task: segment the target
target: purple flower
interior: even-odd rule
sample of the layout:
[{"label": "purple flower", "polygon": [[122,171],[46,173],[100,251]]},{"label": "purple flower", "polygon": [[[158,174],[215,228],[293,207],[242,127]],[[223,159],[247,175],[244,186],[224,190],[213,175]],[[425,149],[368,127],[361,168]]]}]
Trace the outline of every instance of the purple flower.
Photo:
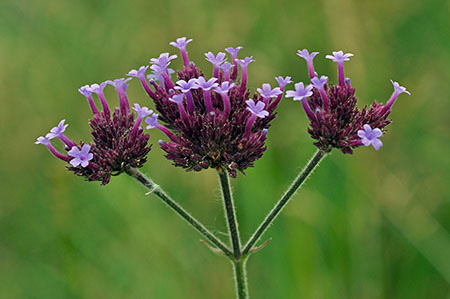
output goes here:
[{"label": "purple flower", "polygon": [[320,78],[316,77],[312,78],[311,81],[312,85],[316,88],[320,90],[322,90],[324,89],[324,85],[328,82],[328,77],[326,76],[321,76]]},{"label": "purple flower", "polygon": [[81,87],[78,90],[81,94],[87,98],[91,97],[92,93],[91,89],[89,85],[85,85]]},{"label": "purple flower", "polygon": [[178,57],[177,55],[171,55],[168,53],[163,53],[157,58],[152,58],[150,61],[150,63],[154,65],[158,65],[160,68],[165,69],[169,66],[171,60],[172,60]]},{"label": "purple flower", "polygon": [[52,139],[56,137],[60,137],[64,132],[68,125],[66,124],[65,123],[65,119],[62,119],[57,126],[52,128],[50,131],[51,132],[46,135],[47,138]]},{"label": "purple flower", "polygon": [[145,79],[145,74],[147,70],[150,67],[147,65],[139,67],[141,68],[138,69],[140,70],[136,70],[134,69],[128,72],[127,75],[128,76],[140,78],[144,77]]},{"label": "purple flower", "polygon": [[250,63],[255,61],[254,59],[253,61],[253,56],[248,56],[250,57],[244,57],[246,58],[237,60],[238,64],[243,68],[246,68]]},{"label": "purple flower", "polygon": [[255,101],[254,103],[253,99],[250,99],[246,101],[247,106],[248,104],[247,110],[251,112],[251,113],[259,118],[264,118],[269,115],[268,111],[264,110],[265,106],[265,105],[262,101],[258,101],[255,105]]},{"label": "purple flower", "polygon": [[232,64],[228,62],[224,62],[220,67],[224,72],[229,72],[233,66]]},{"label": "purple flower", "polygon": [[231,55],[233,59],[236,59],[238,52],[244,47],[240,47],[240,46],[235,48],[229,47],[225,49],[230,55]]},{"label": "purple flower", "polygon": [[295,87],[295,91],[292,91],[290,90],[286,92],[286,97],[292,97],[294,101],[300,101],[304,99],[305,98],[309,97],[314,93],[312,92],[313,86],[311,85],[307,85],[306,88],[302,82],[301,82],[294,85]]},{"label": "purple flower", "polygon": [[205,91],[207,91],[212,89],[218,86],[218,83],[214,83],[217,81],[217,78],[212,78],[207,81],[205,79],[203,76],[197,77],[196,84]]},{"label": "purple flower", "polygon": [[104,89],[108,83],[108,81],[106,81],[99,84],[95,83],[90,86],[89,89],[92,93],[96,93],[98,95],[102,94]]},{"label": "purple flower", "polygon": [[199,87],[197,84],[197,79],[190,79],[190,80],[186,82],[185,80],[180,80],[176,82],[177,87],[176,85],[175,89],[179,90],[184,93],[186,93],[193,89],[198,89]]},{"label": "purple flower", "polygon": [[220,52],[215,56],[212,52],[207,52],[206,54],[205,52],[206,60],[212,63],[213,65],[218,67],[219,66],[224,62],[226,61],[225,54],[226,53]]},{"label": "purple flower", "polygon": [[300,50],[297,51],[297,55],[306,60],[309,74],[310,78],[312,78],[316,76],[314,69],[313,60],[316,55],[320,53],[318,52],[312,52],[311,55],[307,49],[303,49],[303,50],[300,51]]},{"label": "purple flower", "polygon": [[292,81],[290,76],[286,76],[284,79],[282,76],[277,76],[279,77],[275,77],[275,79],[279,85],[279,86],[282,91],[286,85],[291,83],[294,81]]},{"label": "purple flower", "polygon": [[77,146],[73,146],[71,150],[67,152],[69,156],[73,157],[73,158],[69,163],[74,167],[76,167],[80,165],[84,168],[88,166],[89,162],[89,161],[93,159],[93,154],[89,152],[91,147],[90,145],[86,144],[85,143],[82,147],[81,151],[79,150]]},{"label": "purple flower", "polygon": [[332,54],[334,55],[326,55],[326,58],[334,61],[335,62],[339,63],[344,61],[348,61],[350,60],[349,58],[355,55],[351,53],[348,53],[344,54],[343,51],[333,51]]},{"label": "purple flower", "polygon": [[223,95],[227,94],[229,90],[233,88],[235,85],[235,83],[226,82],[222,82],[222,84],[221,85],[216,87],[214,90],[218,93],[222,95]]},{"label": "purple flower", "polygon": [[156,113],[154,113],[151,117],[147,117],[145,120],[145,122],[149,125],[145,128],[147,129],[151,129],[156,128],[159,126],[158,120],[158,116],[160,116]]},{"label": "purple flower", "polygon": [[191,40],[193,39],[186,39],[186,37],[176,38],[176,42],[171,42],[169,43],[170,45],[175,47],[181,50],[186,48],[187,44],[188,44],[193,41]]},{"label": "purple flower", "polygon": [[262,97],[266,99],[275,97],[281,94],[282,94],[282,92],[279,87],[272,89],[270,84],[268,83],[266,83],[261,86],[264,88],[257,88],[257,90],[260,94]]},{"label": "purple flower", "polygon": [[307,61],[312,61],[317,54],[319,54],[319,52],[315,52],[309,53],[310,52],[306,49],[302,49],[304,50],[298,50],[297,53],[298,56],[305,59]]},{"label": "purple flower", "polygon": [[128,79],[122,78],[119,79],[104,81],[111,85],[118,91],[120,91],[125,92],[128,86],[126,83],[127,82],[131,80],[131,78],[126,78]]},{"label": "purple flower", "polygon": [[373,146],[375,150],[379,150],[379,148],[383,145],[382,141],[377,138],[381,137],[383,135],[382,131],[378,128],[372,129],[370,125],[366,124],[362,127],[364,128],[363,130],[359,130],[358,129],[357,134],[361,139],[361,141],[363,145],[368,146],[372,145]]},{"label": "purple flower", "polygon": [[405,94],[411,95],[411,93],[407,91],[405,87],[399,85],[399,83],[392,80],[390,80],[394,87],[394,92],[398,95],[402,93],[407,93]]},{"label": "purple flower", "polygon": [[35,141],[35,144],[39,144],[46,145],[50,144],[50,139],[52,139],[47,136],[43,137],[44,136],[41,136],[37,138],[37,141]]},{"label": "purple flower", "polygon": [[133,108],[132,109],[136,111],[139,118],[143,118],[153,113],[153,111],[144,106],[142,108],[139,104],[135,103]]},{"label": "purple flower", "polygon": [[177,104],[181,104],[183,102],[184,98],[184,94],[179,94],[175,95],[169,98],[169,101],[173,102]]}]

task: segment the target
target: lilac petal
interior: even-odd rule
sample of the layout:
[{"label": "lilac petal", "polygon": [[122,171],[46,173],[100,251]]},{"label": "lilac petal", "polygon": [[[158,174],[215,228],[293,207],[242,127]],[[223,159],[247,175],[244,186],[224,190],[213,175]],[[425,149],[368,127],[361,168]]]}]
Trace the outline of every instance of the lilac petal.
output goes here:
[{"label": "lilac petal", "polygon": [[358,137],[362,138],[366,138],[366,134],[364,130],[358,130],[357,133]]},{"label": "lilac petal", "polygon": [[378,138],[382,136],[383,135],[382,131],[378,128],[376,128],[372,130],[373,136],[373,137]]},{"label": "lilac petal", "polygon": [[373,139],[375,140],[371,140],[373,141],[371,142],[373,147],[374,147],[374,149],[378,151],[383,144],[381,140],[377,139]]},{"label": "lilac petal", "polygon": [[370,133],[372,130],[370,125],[369,124],[365,124],[363,127],[365,131],[366,134]]}]

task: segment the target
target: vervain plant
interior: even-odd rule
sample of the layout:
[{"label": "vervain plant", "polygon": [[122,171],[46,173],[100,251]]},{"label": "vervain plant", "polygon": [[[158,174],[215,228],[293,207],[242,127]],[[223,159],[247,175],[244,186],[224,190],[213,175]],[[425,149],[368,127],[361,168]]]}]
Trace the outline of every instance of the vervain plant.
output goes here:
[{"label": "vervain plant", "polygon": [[[230,182],[230,177],[235,178],[261,157],[266,149],[265,143],[270,124],[276,117],[276,109],[282,98],[287,84],[292,83],[291,77],[275,77],[279,87],[272,88],[270,84],[264,84],[253,93],[247,87],[247,66],[254,61],[253,57],[237,58],[241,47],[224,49],[231,55],[231,60],[227,63],[226,53],[220,52],[216,55],[210,52],[205,54],[206,58],[213,66],[213,76],[207,79],[202,71],[188,58],[186,47],[193,40],[182,37],[169,44],[180,50],[184,66],[177,72],[177,81],[173,81],[171,75],[176,72],[168,67],[177,56],[166,53],[150,60],[150,64],[129,72],[127,76],[139,79],[145,91],[152,100],[158,113],[136,103],[131,109],[126,91],[128,78],[83,86],[78,91],[87,98],[93,114],[90,122],[92,141],[76,143],[64,135],[67,126],[64,119],[47,134],[38,138],[35,143],[45,145],[54,156],[66,162],[68,170],[91,181],[100,181],[103,186],[109,183],[111,176],[126,173],[162,200],[179,216],[206,238],[208,247],[216,253],[221,253],[230,260],[234,268],[237,298],[248,298],[246,263],[252,253],[263,248],[266,243],[257,244],[261,237],[312,172],[334,147],[346,154],[352,154],[353,150],[361,146],[372,146],[377,150],[383,145],[380,139],[388,125],[392,106],[399,95],[404,92],[409,94],[404,87],[393,81],[394,92],[385,105],[375,102],[368,107],[358,108],[356,104],[355,89],[351,86],[349,78],[344,77],[343,61],[348,61],[352,54],[339,51],[325,57],[336,62],[338,66],[338,84],[331,84],[326,76],[319,76],[314,70],[313,59],[319,52],[298,51],[298,55],[306,60],[311,84],[297,83],[294,90],[286,91],[286,97],[292,97],[295,102],[299,100],[310,122],[308,131],[318,149],[314,155],[261,223],[248,241],[243,243],[240,237]],[[165,157],[175,165],[190,171],[199,171],[210,168],[216,169],[219,180],[230,241],[227,245],[185,210],[158,185],[139,170],[144,164],[151,147],[148,143],[150,137],[141,126],[145,122],[147,129],[159,129],[168,139],[157,142],[165,152]],[[103,91],[108,84],[114,86],[118,94],[120,106],[111,111]],[[56,137],[64,143],[65,154],[57,151],[51,143]],[[103,110],[97,108],[92,95],[97,94]],[[149,67],[152,74],[146,75]]]}]

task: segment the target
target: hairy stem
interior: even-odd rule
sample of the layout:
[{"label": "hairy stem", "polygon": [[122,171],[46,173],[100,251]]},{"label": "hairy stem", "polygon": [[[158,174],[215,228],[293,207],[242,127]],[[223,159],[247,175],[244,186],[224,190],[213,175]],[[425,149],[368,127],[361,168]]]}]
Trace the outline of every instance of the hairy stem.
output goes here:
[{"label": "hairy stem", "polygon": [[233,261],[234,273],[236,286],[236,290],[237,298],[240,299],[247,299],[248,297],[247,281],[246,270],[246,259],[238,261]]},{"label": "hairy stem", "polygon": [[170,197],[160,186],[156,184],[149,178],[142,174],[139,170],[135,168],[129,167],[126,171],[127,174],[134,178],[140,183],[146,187],[149,191],[157,196],[175,212],[179,216],[187,222],[197,231],[207,239],[224,253],[227,257],[232,258],[233,254],[229,248],[221,241],[216,237],[202,224],[196,219],[192,216]]},{"label": "hairy stem", "polygon": [[223,201],[224,203],[224,207],[226,215],[226,219],[233,250],[233,253],[236,260],[240,260],[239,259],[241,255],[240,241],[238,227],[232,195],[231,186],[229,180],[228,174],[224,171],[219,170],[218,173],[221,185]]},{"label": "hairy stem", "polygon": [[301,186],[312,172],[318,165],[322,159],[326,156],[326,153],[320,150],[318,150],[297,177],[281,198],[266,217],[257,229],[245,246],[244,250],[242,252],[242,256],[246,256],[276,218],[291,198]]}]

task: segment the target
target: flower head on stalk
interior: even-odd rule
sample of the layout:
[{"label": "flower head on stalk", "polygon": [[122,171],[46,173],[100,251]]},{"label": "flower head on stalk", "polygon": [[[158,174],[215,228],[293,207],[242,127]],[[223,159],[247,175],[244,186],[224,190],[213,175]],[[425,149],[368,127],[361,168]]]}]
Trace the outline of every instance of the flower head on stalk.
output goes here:
[{"label": "flower head on stalk", "polygon": [[[280,87],[272,89],[267,100],[255,92],[251,94],[246,85],[248,64],[253,61],[252,56],[239,61],[237,56],[241,47],[225,49],[231,56],[230,63],[226,61],[226,54],[221,52],[216,55],[211,52],[205,54],[207,60],[212,63],[214,67],[211,75],[207,76],[191,61],[180,68],[177,72],[178,77],[171,88],[170,78],[165,77],[158,83],[153,80],[151,92],[147,92],[154,102],[158,114],[155,113],[145,119],[148,129],[157,129],[166,135],[165,140],[158,143],[166,153],[166,157],[177,166],[194,171],[210,168],[218,168],[228,171],[231,176],[236,177],[238,171],[242,172],[247,168],[253,166],[254,162],[261,157],[266,149],[264,145],[269,124],[274,119]],[[259,114],[265,117],[255,117],[246,102],[250,98],[253,102],[256,108],[263,107]],[[170,44],[177,47],[182,52],[186,50],[186,44],[179,48],[180,40]],[[154,65],[160,66],[160,61],[153,60]]]},{"label": "flower head on stalk", "polygon": [[349,61],[353,54],[336,51],[326,57],[338,64],[338,85],[330,83],[327,76],[318,76],[314,71],[312,60],[318,53],[314,52],[310,54],[306,49],[298,52],[299,56],[307,60],[308,64],[308,72],[311,78],[311,85],[306,86],[302,83],[295,84],[295,91],[288,91],[286,95],[300,101],[310,121],[310,127],[308,131],[312,138],[316,140],[314,144],[323,151],[328,152],[333,148],[339,148],[342,152],[351,154],[355,148],[363,145],[367,146],[371,145],[377,150],[382,146],[382,142],[378,138],[382,136],[386,126],[392,121],[388,118],[393,104],[401,93],[408,93],[405,88],[391,80],[395,90],[385,105],[375,101],[368,107],[358,108],[354,89],[350,83],[350,79],[344,76],[344,62]]},{"label": "flower head on stalk", "polygon": [[[146,160],[146,156],[151,148],[148,144],[149,135],[144,133],[140,125],[142,119],[153,112],[146,107],[141,107],[136,103],[133,109],[137,112],[137,119],[129,107],[129,103],[126,93],[128,79],[123,78],[112,81],[106,81],[100,84],[94,84],[90,86],[84,86],[78,91],[88,98],[94,115],[90,122],[92,142],[87,143],[83,142],[75,143],[64,135],[67,126],[64,119],[44,137],[39,137],[35,143],[45,145],[54,156],[68,163],[67,168],[77,175],[85,177],[89,181],[100,181],[104,186],[110,181],[110,177],[121,173],[128,167],[142,167]],[[109,107],[104,96],[103,91],[107,83],[113,85],[117,90],[119,97],[120,108],[115,108],[112,115],[109,111]],[[60,139],[65,145],[65,153],[60,152],[51,144],[54,138]],[[92,93],[96,93],[102,102],[103,112],[99,113],[92,99]],[[133,75],[140,76],[136,70]]]}]

